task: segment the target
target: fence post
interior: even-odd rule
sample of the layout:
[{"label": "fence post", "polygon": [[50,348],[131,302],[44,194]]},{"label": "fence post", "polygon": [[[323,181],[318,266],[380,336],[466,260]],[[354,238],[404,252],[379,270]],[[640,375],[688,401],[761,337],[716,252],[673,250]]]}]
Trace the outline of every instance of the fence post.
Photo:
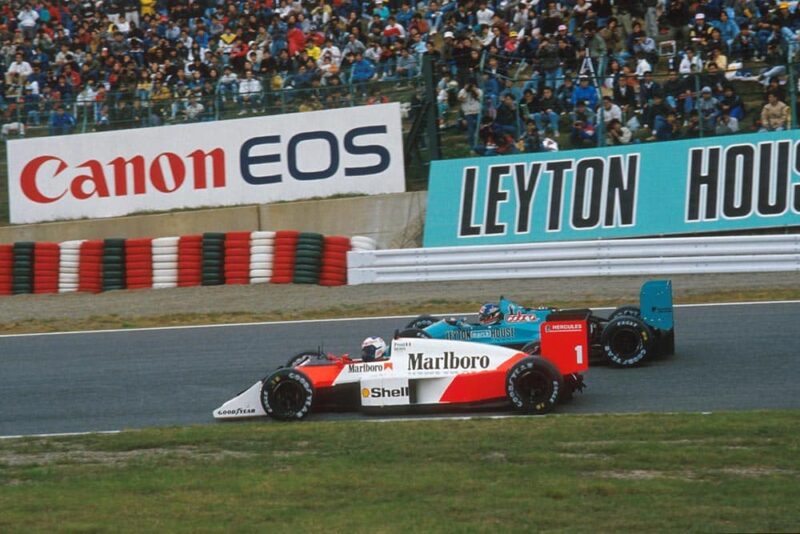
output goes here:
[{"label": "fence post", "polygon": [[422,107],[427,111],[426,124],[430,160],[441,159],[437,115],[438,117],[438,110],[436,98],[436,92],[434,84],[433,67],[430,56],[426,54],[423,58],[422,70],[423,74],[423,81],[425,88],[425,99],[426,105]]},{"label": "fence post", "polygon": [[790,128],[797,128],[797,85],[798,81],[795,75],[796,71],[796,67],[793,60],[790,56],[788,63],[788,78],[790,105],[791,109]]},{"label": "fence post", "polygon": [[700,83],[700,75],[696,73],[694,76],[695,93],[694,106],[698,114],[698,119],[699,137],[702,138],[704,137],[704,119],[702,111],[699,109],[698,102],[702,97]]}]

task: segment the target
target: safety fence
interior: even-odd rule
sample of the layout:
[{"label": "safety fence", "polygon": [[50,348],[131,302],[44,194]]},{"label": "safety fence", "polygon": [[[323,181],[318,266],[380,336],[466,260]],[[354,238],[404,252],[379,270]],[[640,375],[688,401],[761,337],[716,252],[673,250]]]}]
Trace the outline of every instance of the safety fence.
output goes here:
[{"label": "safety fence", "polygon": [[758,235],[754,236],[738,236],[605,240],[507,245],[356,251],[348,252],[348,283],[352,285],[376,283],[590,276],[650,275],[800,271],[800,235]]},{"label": "safety fence", "polygon": [[376,248],[376,242],[370,237],[325,236],[317,233],[284,230],[216,233],[170,237],[127,239],[75,240],[58,243],[28,242],[0,245],[0,295],[83,292],[96,293],[118,289],[162,288],[266,283],[281,284],[316,284],[324,286],[346,285],[347,281],[347,254],[349,250],[364,251]]}]

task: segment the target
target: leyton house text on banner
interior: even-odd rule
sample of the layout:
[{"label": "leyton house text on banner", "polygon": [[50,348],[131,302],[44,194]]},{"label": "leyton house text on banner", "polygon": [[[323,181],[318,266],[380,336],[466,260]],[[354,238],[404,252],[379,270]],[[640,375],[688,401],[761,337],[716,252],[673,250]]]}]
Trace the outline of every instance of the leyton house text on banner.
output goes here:
[{"label": "leyton house text on banner", "polygon": [[800,130],[785,131],[569,151],[438,161],[432,163],[424,238],[425,247],[501,244],[692,233],[800,225]]},{"label": "leyton house text on banner", "polygon": [[401,192],[405,189],[400,104],[389,104],[283,115],[12,141],[8,143],[10,218],[12,223],[28,223],[61,219],[109,217],[147,211],[263,203],[351,193],[370,194]]}]

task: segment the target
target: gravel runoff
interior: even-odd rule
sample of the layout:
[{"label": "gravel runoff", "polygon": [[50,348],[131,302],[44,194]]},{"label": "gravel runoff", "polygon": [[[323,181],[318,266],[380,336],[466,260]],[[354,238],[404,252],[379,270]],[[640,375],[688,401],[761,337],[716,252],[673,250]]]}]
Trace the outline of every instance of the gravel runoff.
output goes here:
[{"label": "gravel runoff", "polygon": [[[285,311],[307,311],[357,306],[374,307],[374,316],[382,315],[387,306],[413,305],[422,302],[441,304],[442,312],[463,312],[447,308],[448,302],[495,300],[502,294],[530,305],[546,305],[554,302],[611,300],[620,304],[637,302],[640,284],[651,277],[617,277],[565,278],[382,284],[335,287],[263,284],[244,286],[227,286],[148,290],[117,291],[99,294],[27,295],[0,298],[0,324],[35,319],[45,320],[74,319],[113,315],[123,318],[160,317],[176,314],[245,313],[261,314]],[[775,292],[798,291],[800,287],[800,272],[708,275],[681,275],[671,276],[675,301],[714,293],[746,291]]]}]

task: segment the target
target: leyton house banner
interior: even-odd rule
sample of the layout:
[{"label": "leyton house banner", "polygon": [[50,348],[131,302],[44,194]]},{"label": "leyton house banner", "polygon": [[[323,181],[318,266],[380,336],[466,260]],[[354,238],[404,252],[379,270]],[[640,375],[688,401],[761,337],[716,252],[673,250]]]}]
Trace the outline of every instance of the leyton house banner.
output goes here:
[{"label": "leyton house banner", "polygon": [[10,219],[13,224],[64,219],[110,217],[145,211],[260,203],[353,193],[370,194],[402,192],[405,187],[400,106],[390,104],[283,115],[55,137],[15,140],[8,143]]},{"label": "leyton house banner", "polygon": [[432,163],[424,238],[425,247],[501,244],[691,233],[800,225],[800,131],[786,131],[569,151],[438,161]]}]

